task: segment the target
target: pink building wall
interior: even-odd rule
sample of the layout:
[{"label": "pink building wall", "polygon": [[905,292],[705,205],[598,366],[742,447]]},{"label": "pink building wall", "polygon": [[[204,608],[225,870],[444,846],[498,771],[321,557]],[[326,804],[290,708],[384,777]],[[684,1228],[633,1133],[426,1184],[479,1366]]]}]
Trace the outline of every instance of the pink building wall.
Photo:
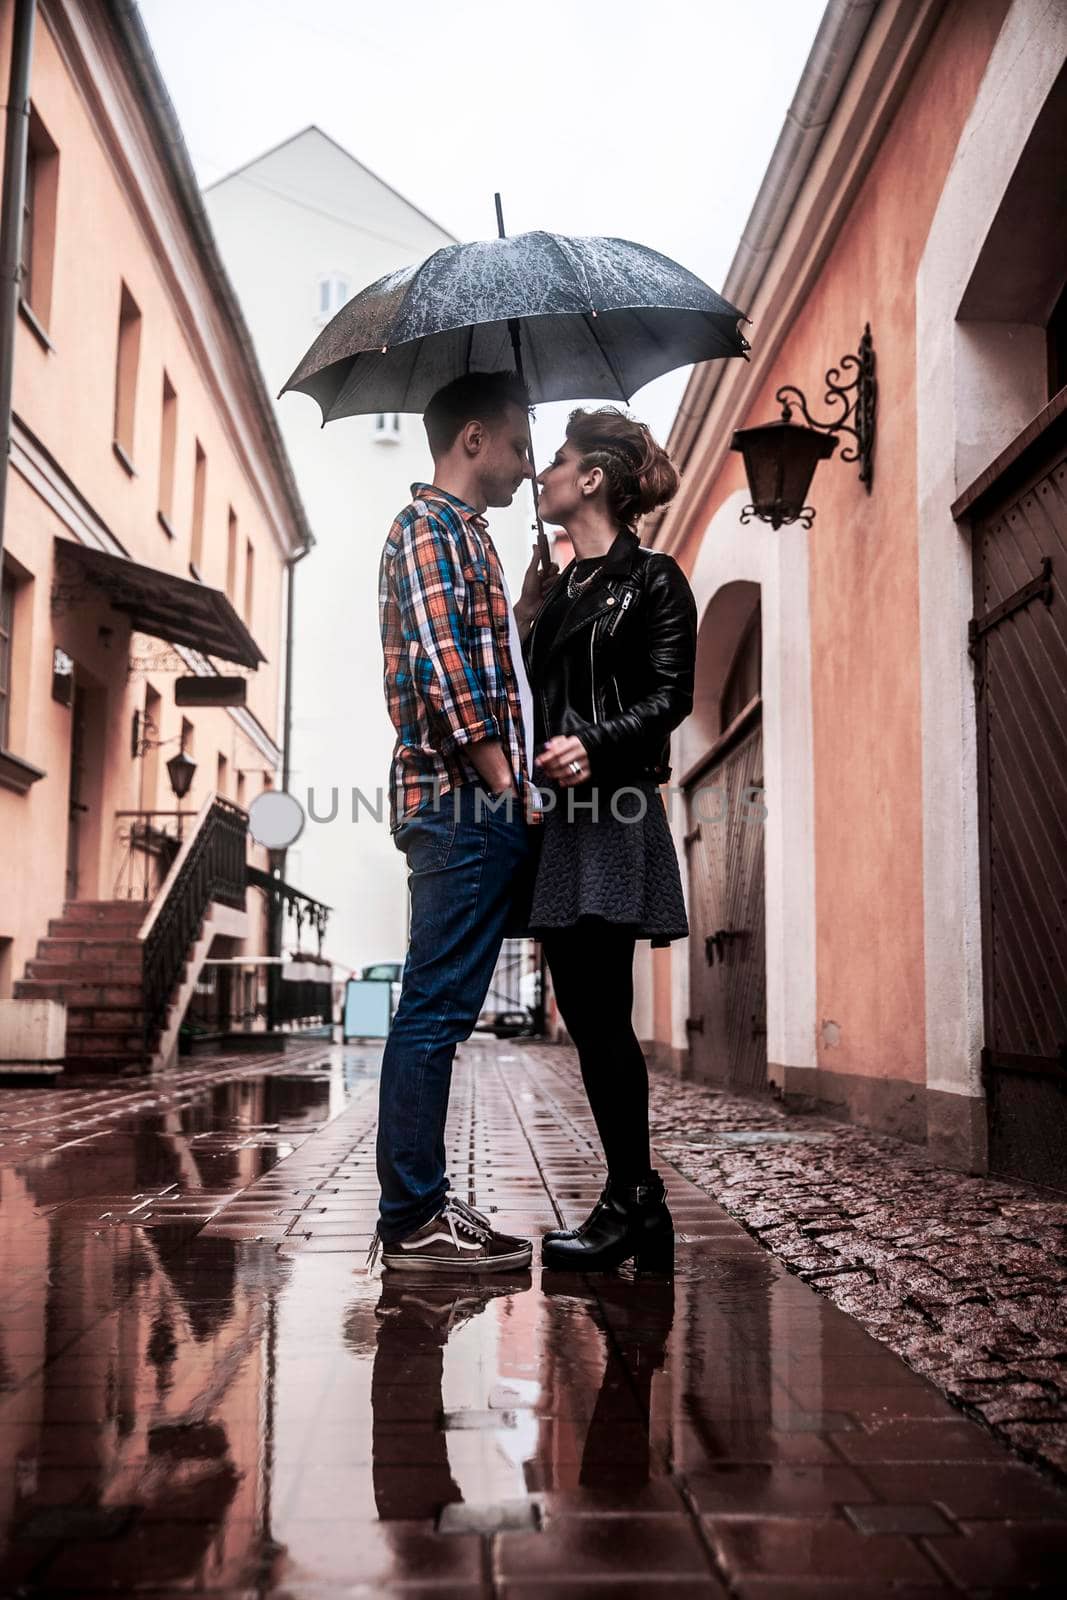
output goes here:
[{"label": "pink building wall", "polygon": [[[235,770],[245,770],[245,806],[268,780],[282,738],[279,713],[284,655],[284,555],[299,545],[278,467],[257,427],[248,365],[213,295],[211,280],[101,11],[58,3],[39,8],[31,82],[31,99],[60,155],[48,349],[24,318],[19,318],[14,385],[15,417],[48,454],[47,484],[32,484],[16,462],[11,468],[4,548],[18,577],[10,750],[48,774],[22,795],[0,786],[0,939],[7,939],[0,976],[1,999],[64,900],[72,712],[50,696],[53,645],[73,655],[90,694],[87,751],[92,807],[84,816],[78,898],[112,898],[119,864],[114,813],[118,809],[174,807],[164,764],[177,751],[183,711],[173,704],[175,671],[126,674],[127,653],[160,652],[164,642],[129,634],[127,621],[96,596],[52,612],[53,538],[77,536],[52,503],[57,482],[73,486],[70,498],[104,524],[134,561],[189,578],[196,440],[207,457],[202,573],[205,585],[225,589],[229,510],[238,517],[237,564],[230,598],[268,660],[249,676],[247,706],[265,734],[261,749],[223,708],[183,712],[195,728],[196,778],[184,806],[194,814],[216,783],[218,754],[228,761],[228,797],[237,799]],[[112,449],[119,305],[124,282],[142,313],[130,475]],[[146,680],[161,696],[161,725],[156,792],[140,795],[142,763],[130,757],[132,713],[144,705]],[[158,520],[163,372],[178,395],[171,538]],[[0,71],[6,84],[13,6],[0,4]],[[245,542],[255,551],[253,606],[245,615]],[[256,929],[249,949],[262,950],[262,930]]]},{"label": "pink building wall", "polygon": [[[818,1066],[829,1073],[919,1083],[925,1080],[920,702],[916,482],[916,384],[922,381],[923,356],[915,344],[915,278],[929,228],[963,127],[1009,4],[1008,0],[960,0],[946,8],[817,281],[781,346],[765,385],[732,424],[743,428],[778,416],[774,392],[784,381],[800,385],[817,417],[831,414],[821,403],[824,371],[856,346],[869,320],[877,352],[879,400],[874,492],[869,498],[857,480],[857,468],[833,460],[819,467],[809,497],[818,511],[809,539],[816,879]],[[708,491],[670,536],[678,559],[692,573],[706,528],[729,496],[747,490],[740,455],[729,453]],[[672,1038],[672,965],[686,954],[675,950],[654,953],[654,1037],[668,1048]],[[699,474],[699,444],[685,471]],[[806,537],[786,526],[780,539]],[[747,330],[754,344],[762,330]]]}]

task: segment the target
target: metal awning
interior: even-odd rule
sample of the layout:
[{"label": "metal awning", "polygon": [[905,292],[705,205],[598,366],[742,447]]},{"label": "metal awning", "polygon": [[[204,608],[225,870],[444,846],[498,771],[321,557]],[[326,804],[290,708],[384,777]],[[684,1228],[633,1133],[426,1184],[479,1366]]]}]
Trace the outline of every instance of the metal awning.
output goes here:
[{"label": "metal awning", "polygon": [[57,591],[67,605],[77,598],[79,584],[98,592],[117,610],[129,618],[133,630],[254,669],[267,660],[226,595],[216,588],[76,542],[56,537]]}]

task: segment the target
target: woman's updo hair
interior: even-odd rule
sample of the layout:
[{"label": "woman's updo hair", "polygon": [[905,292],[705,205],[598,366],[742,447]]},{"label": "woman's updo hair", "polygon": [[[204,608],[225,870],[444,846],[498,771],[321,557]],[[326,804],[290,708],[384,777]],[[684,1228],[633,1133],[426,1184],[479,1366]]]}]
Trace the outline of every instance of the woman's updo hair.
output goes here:
[{"label": "woman's updo hair", "polygon": [[679,485],[679,476],[665,450],[656,442],[647,426],[633,419],[617,407],[606,406],[592,411],[578,409],[571,413],[566,430],[566,439],[579,452],[582,470],[598,467],[603,471],[611,513],[620,524],[634,531],[637,519],[674,498]]}]

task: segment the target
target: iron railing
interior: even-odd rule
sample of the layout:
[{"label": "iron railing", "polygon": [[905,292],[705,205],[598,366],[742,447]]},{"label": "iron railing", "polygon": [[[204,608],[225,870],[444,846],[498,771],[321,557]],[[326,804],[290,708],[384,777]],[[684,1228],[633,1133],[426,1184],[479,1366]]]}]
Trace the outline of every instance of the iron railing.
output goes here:
[{"label": "iron railing", "polygon": [[180,820],[195,821],[195,813],[147,810],[119,810],[114,813],[117,825],[117,844],[123,852],[114,886],[113,899],[152,901],[165,879],[181,848]]},{"label": "iron railing", "polygon": [[[238,1033],[265,1038],[269,1032],[270,1006],[258,1000],[262,975],[276,968],[282,972],[289,961],[282,958],[265,959],[234,957],[207,959],[181,1023],[178,1048],[185,1054],[200,1041]],[[282,976],[278,984],[273,1025],[296,1029],[331,1027],[335,1008],[332,963],[322,962],[320,977],[293,979]]]},{"label": "iron railing", "polygon": [[144,1040],[146,1054],[150,1054],[155,1036],[162,1025],[190,949],[199,934],[208,906],[213,900],[243,910],[245,903],[248,813],[231,802],[216,796],[196,832],[143,943]]},{"label": "iron railing", "polygon": [[[270,924],[272,929],[271,948],[276,951],[282,946],[281,922],[287,912],[295,920],[297,945],[301,943],[305,924],[316,933],[318,956],[322,955],[322,946],[331,908],[287,883],[273,872],[267,872],[250,864],[247,869],[246,880],[249,886],[261,889],[268,898]],[[268,968],[267,1028],[273,1031],[281,1021],[300,1020],[284,1008],[291,1003],[283,995],[279,970],[273,965]]]},{"label": "iron railing", "polygon": [[333,995],[330,968],[325,967],[326,977],[323,981],[311,980],[289,980],[282,978],[278,985],[276,995],[276,1022],[310,1024],[314,1022],[330,1025],[333,1021]]}]

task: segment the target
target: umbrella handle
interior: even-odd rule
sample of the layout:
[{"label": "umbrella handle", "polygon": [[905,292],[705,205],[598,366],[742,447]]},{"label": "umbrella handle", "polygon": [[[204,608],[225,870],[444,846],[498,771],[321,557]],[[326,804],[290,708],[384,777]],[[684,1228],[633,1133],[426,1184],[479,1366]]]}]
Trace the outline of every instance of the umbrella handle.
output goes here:
[{"label": "umbrella handle", "polygon": [[539,510],[539,497],[536,479],[536,466],[533,459],[532,443],[531,445],[530,456],[534,474],[531,484],[534,503],[537,543],[539,562],[542,573],[547,574],[551,565],[551,551]]}]

